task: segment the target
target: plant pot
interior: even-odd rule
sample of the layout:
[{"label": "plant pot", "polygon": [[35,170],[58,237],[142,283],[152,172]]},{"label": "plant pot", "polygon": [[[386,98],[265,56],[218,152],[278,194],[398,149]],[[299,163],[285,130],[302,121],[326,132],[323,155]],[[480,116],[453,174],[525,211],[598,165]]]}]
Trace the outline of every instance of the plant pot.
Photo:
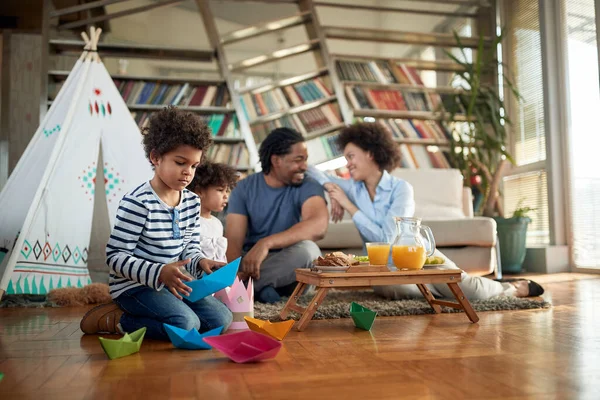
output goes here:
[{"label": "plant pot", "polygon": [[528,224],[532,221],[528,217],[506,218],[494,217],[497,224],[497,230],[500,246],[500,251],[502,272],[509,273],[518,273],[522,272],[522,266],[526,253],[526,237]]}]

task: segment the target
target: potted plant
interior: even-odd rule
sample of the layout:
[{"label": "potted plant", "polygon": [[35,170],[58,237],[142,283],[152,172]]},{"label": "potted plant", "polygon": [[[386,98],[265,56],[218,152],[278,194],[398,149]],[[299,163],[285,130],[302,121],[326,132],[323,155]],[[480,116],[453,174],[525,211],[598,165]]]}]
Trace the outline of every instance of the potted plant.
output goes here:
[{"label": "potted plant", "polygon": [[[497,36],[489,46],[485,46],[483,37],[479,38],[478,48],[471,63],[467,61],[466,48],[462,43],[458,34],[454,32],[456,43],[463,56],[462,60],[446,50],[447,55],[462,67],[462,71],[457,72],[455,77],[459,90],[456,95],[451,97],[451,101],[445,101],[444,105],[447,112],[447,122],[455,121],[458,114],[468,122],[462,123],[451,122],[450,147],[456,151],[450,151],[450,164],[462,171],[465,185],[472,188],[477,201],[474,207],[479,214],[490,217],[503,215],[500,198],[499,187],[509,162],[515,163],[507,148],[507,137],[506,126],[511,122],[504,114],[505,107],[503,99],[498,95],[496,81],[493,77],[497,74],[499,63],[496,57],[495,50],[502,39],[502,35]],[[520,95],[505,72],[503,76],[504,84],[519,99]]]},{"label": "potted plant", "polygon": [[[511,218],[505,218],[499,188],[509,163],[515,163],[507,148],[507,134],[506,127],[512,123],[506,116],[503,98],[498,95],[496,79],[499,64],[495,51],[503,36],[497,36],[489,46],[485,46],[484,39],[480,36],[478,46],[472,62],[468,62],[465,49],[456,31],[454,35],[458,48],[462,54],[462,59],[447,51],[447,55],[465,70],[456,73],[455,77],[461,90],[454,96],[455,104],[445,102],[444,106],[449,114],[447,121],[455,121],[458,113],[464,116],[466,123],[452,123],[450,142],[451,150],[450,164],[462,171],[465,185],[471,187],[474,195],[474,208],[478,214],[493,218],[497,221],[501,253],[502,268],[504,272],[520,272],[525,255],[527,226],[531,219],[526,215],[534,209],[519,206]],[[506,66],[504,66],[503,85],[519,100],[523,100],[508,76]]]},{"label": "potted plant", "polygon": [[531,218],[527,215],[537,209],[526,206],[522,206],[523,198],[519,202],[511,218],[496,217],[498,238],[500,242],[501,250],[501,259],[502,271],[508,273],[520,273],[522,270],[522,266],[526,253],[526,240],[528,224],[531,223]]}]

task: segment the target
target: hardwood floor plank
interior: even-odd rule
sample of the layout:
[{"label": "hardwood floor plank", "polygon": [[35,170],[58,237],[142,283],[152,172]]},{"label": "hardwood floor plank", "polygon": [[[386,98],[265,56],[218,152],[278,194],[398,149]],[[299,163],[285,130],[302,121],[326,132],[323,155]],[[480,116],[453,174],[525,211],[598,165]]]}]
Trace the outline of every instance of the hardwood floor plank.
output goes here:
[{"label": "hardwood floor plank", "polygon": [[305,332],[290,331],[276,359],[256,364],[234,364],[217,350],[191,351],[176,349],[169,343],[146,339],[139,353],[118,360],[109,360],[102,350],[96,335],[84,336],[79,330],[79,320],[88,308],[0,309],[0,369],[5,375],[0,384],[0,398],[37,399],[211,399],[260,400],[283,399],[423,399],[596,399],[600,390],[600,320],[596,305],[600,299],[600,280],[598,276],[578,274],[560,274],[533,278],[547,289],[544,298],[553,302],[553,307],[549,309],[478,313],[480,321],[473,325],[461,314],[424,315],[401,317],[378,317],[371,331],[357,330],[350,319],[312,321]]}]

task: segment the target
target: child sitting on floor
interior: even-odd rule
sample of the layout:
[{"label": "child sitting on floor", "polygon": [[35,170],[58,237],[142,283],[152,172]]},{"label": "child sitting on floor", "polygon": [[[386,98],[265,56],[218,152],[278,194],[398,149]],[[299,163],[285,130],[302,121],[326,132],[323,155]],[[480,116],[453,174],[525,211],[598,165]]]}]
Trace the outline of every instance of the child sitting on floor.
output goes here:
[{"label": "child sitting on floor", "polygon": [[213,212],[221,212],[226,207],[229,195],[231,191],[235,186],[238,179],[238,172],[233,168],[224,164],[214,163],[207,162],[196,169],[195,177],[189,188],[200,197],[201,205],[199,228],[200,238],[200,247],[207,257],[217,261],[226,262],[227,239],[223,235],[223,226],[220,220],[211,214]]},{"label": "child sitting on floor", "polygon": [[192,277],[199,279],[225,263],[212,260],[201,249],[197,227],[200,222],[200,202],[197,195],[186,189],[194,178],[196,168],[201,164],[203,155],[212,143],[210,129],[196,114],[184,112],[170,106],[152,116],[148,127],[143,130],[143,143],[146,154],[154,169],[154,177],[124,196],[119,205],[115,224],[106,249],[108,265],[110,269],[109,286],[113,302],[96,307],[86,314],[81,323],[83,333],[117,333],[132,332],[143,327],[147,328],[146,337],[162,340],[169,340],[162,323],[166,323],[187,330],[196,329],[202,332],[222,326],[225,332],[232,321],[232,315],[226,306],[210,295],[196,302],[185,300],[192,289],[182,282],[192,280],[179,269],[183,266]]}]

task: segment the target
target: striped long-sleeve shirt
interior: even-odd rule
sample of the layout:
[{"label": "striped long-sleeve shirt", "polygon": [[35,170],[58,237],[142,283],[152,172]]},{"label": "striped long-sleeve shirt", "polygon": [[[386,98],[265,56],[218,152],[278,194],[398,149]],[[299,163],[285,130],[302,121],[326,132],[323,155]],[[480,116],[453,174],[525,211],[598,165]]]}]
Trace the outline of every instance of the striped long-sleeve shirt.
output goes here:
[{"label": "striped long-sleeve shirt", "polygon": [[185,267],[193,277],[200,278],[202,270],[197,268],[199,260],[206,258],[199,245],[199,232],[196,228],[199,223],[200,205],[198,196],[185,189],[181,192],[180,203],[172,208],[162,201],[154,191],[148,181],[124,196],[119,205],[115,224],[106,248],[107,262],[110,269],[109,283],[111,297],[115,298],[130,289],[144,285],[160,291],[165,285],[159,281],[159,275],[164,265],[178,260],[192,259]]}]

